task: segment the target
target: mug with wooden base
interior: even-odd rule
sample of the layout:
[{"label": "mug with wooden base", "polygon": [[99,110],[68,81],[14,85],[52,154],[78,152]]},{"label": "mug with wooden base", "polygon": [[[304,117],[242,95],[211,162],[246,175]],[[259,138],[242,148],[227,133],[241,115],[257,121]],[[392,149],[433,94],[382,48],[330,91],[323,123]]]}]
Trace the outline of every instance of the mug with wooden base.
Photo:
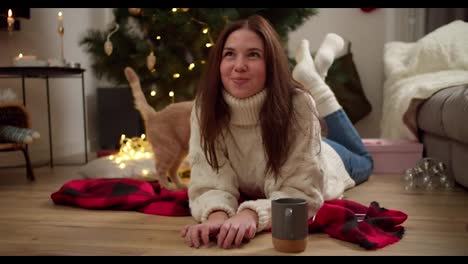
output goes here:
[{"label": "mug with wooden base", "polygon": [[298,253],[303,251],[307,248],[308,232],[308,212],[307,203],[304,199],[296,198],[281,198],[279,199],[272,200],[272,205],[271,209],[272,213],[272,241],[274,248],[278,251],[288,253]]}]

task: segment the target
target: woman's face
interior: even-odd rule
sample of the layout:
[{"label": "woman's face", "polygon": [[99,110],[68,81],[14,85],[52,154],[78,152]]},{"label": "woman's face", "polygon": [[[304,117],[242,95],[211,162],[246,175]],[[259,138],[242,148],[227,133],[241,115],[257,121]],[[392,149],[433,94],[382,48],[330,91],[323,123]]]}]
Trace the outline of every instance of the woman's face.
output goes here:
[{"label": "woman's face", "polygon": [[266,73],[266,69],[264,55],[264,44],[261,38],[254,32],[248,29],[242,28],[231,33],[226,40],[223,50],[220,68],[221,79],[225,90],[231,95],[240,99],[249,97],[261,91],[265,87]]}]

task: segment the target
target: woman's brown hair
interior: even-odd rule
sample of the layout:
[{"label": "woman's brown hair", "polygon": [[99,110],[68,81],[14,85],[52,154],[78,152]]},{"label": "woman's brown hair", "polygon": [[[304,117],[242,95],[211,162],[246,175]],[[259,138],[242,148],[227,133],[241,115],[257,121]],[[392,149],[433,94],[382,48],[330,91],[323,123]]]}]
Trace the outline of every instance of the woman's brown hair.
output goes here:
[{"label": "woman's brown hair", "polygon": [[220,73],[220,67],[223,50],[226,40],[232,32],[244,28],[254,31],[264,42],[264,54],[266,69],[266,98],[259,114],[264,149],[267,157],[267,171],[272,171],[274,175],[278,174],[289,153],[289,147],[294,139],[290,132],[290,127],[295,120],[292,99],[296,88],[304,90],[300,84],[293,80],[288,63],[288,58],[277,33],[268,21],[259,15],[255,15],[246,19],[233,22],[222,31],[210,53],[204,73],[198,85],[196,105],[200,112],[199,120],[201,137],[201,144],[208,162],[212,168],[218,170],[220,166],[216,153],[216,140],[222,135],[223,129],[227,128],[230,120],[230,110],[222,95],[222,83]]}]

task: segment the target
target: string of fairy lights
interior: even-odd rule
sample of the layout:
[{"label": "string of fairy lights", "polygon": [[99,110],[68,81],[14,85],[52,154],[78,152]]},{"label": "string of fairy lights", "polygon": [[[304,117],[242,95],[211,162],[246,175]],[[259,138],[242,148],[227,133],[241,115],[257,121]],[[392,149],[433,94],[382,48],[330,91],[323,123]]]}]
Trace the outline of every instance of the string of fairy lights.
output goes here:
[{"label": "string of fairy lights", "polygon": [[[198,20],[191,16],[190,18],[193,22],[198,24],[202,26],[201,33],[207,36],[207,42],[203,45],[207,48],[211,48],[214,44],[213,38],[210,33],[211,31],[209,25],[205,22]],[[118,31],[120,27],[119,24],[115,23],[115,27],[107,36],[106,40],[104,44],[104,50],[107,55],[111,56],[113,49],[113,45],[110,38],[114,33]],[[156,71],[155,67],[157,59],[155,54],[153,50],[151,50],[147,57],[146,62],[148,70],[152,72]],[[174,14],[181,12],[187,13],[191,9],[187,8],[172,8],[170,12]],[[141,8],[129,8],[129,13],[133,15],[139,15],[142,13]],[[196,62],[192,61],[188,63],[187,68],[188,71],[192,71],[196,66]],[[171,75],[173,79],[177,79],[181,77],[181,72],[175,72]],[[175,92],[172,89],[169,93],[169,97],[170,97],[174,103]],[[153,89],[150,93],[151,96],[156,96],[157,92]],[[155,40],[161,40],[163,36],[157,35]],[[203,64],[206,62],[202,59],[199,63]]]},{"label": "string of fairy lights", "polygon": [[[120,140],[120,148],[118,153],[108,156],[109,160],[113,161],[121,169],[126,169],[126,162],[129,160],[140,160],[144,158],[148,159],[154,156],[150,143],[146,140],[146,136],[147,135],[143,134],[139,137],[134,137],[130,138],[123,134],[122,133]],[[141,176],[148,176],[150,171],[148,167],[141,170]]]},{"label": "string of fairy lights", "polygon": [[[123,170],[127,168],[127,163],[131,161],[135,161],[146,159],[151,159],[154,157],[154,153],[152,147],[145,134],[143,134],[139,137],[133,137],[129,138],[124,134],[122,134],[120,140],[120,146],[119,151],[115,154],[108,156],[108,159],[115,164],[119,168]],[[190,173],[190,165],[186,158],[182,163],[178,170],[178,174],[182,177],[188,177]],[[132,171],[135,173],[144,177],[151,177],[151,169],[143,167],[140,171]]]}]

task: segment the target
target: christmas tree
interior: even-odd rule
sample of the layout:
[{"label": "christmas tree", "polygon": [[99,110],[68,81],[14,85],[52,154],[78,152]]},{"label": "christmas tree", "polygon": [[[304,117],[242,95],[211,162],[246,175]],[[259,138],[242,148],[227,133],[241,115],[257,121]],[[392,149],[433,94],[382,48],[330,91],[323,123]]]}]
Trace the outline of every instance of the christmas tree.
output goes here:
[{"label": "christmas tree", "polygon": [[146,97],[149,103],[157,110],[162,108],[173,102],[193,99],[194,91],[210,49],[218,35],[225,25],[231,21],[257,14],[261,15],[270,21],[282,39],[285,48],[287,47],[288,33],[304,23],[311,16],[317,13],[316,9],[309,8],[143,8],[118,8],[113,10],[115,21],[106,31],[89,30],[80,42],[92,58],[92,70],[98,78],[104,77],[118,85],[127,83],[123,71],[126,66],[130,66],[139,74]]}]

